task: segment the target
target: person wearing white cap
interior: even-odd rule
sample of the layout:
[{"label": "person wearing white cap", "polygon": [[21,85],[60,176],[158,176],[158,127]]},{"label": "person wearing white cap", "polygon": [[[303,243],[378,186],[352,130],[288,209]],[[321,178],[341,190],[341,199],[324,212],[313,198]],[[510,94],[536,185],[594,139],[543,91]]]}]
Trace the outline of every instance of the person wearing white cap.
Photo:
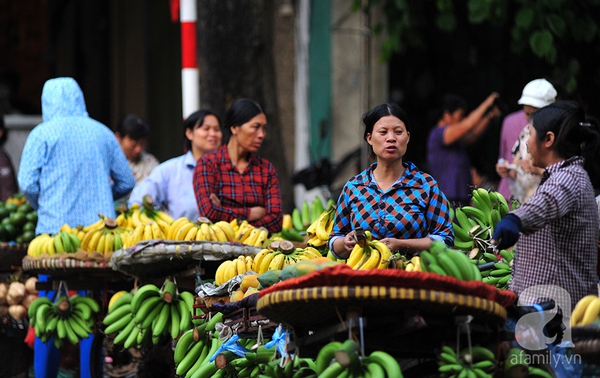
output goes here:
[{"label": "person wearing white cap", "polygon": [[496,165],[496,171],[501,178],[497,191],[507,198],[511,197],[522,203],[531,196],[539,184],[542,172],[539,168],[535,168],[531,162],[531,158],[526,149],[526,141],[528,137],[528,124],[530,115],[537,110],[552,103],[556,100],[557,92],[553,85],[546,79],[540,78],[529,82],[523,89],[521,97],[517,104],[522,105],[522,109],[506,116],[503,122],[500,141],[499,161]]}]

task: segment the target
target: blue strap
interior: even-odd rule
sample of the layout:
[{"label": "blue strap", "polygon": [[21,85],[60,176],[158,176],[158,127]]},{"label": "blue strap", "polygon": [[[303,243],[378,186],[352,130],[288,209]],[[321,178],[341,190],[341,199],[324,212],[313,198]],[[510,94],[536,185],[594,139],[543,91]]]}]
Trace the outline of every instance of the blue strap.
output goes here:
[{"label": "blue strap", "polygon": [[229,351],[235,354],[240,357],[243,357],[250,351],[238,343],[239,337],[237,334],[231,337],[231,338],[221,345],[210,359],[211,364],[215,360],[217,355],[225,351]]},{"label": "blue strap", "polygon": [[283,329],[282,326],[278,326],[272,336],[271,341],[265,344],[265,348],[271,348],[276,345],[276,349],[282,357],[288,357],[287,348],[286,348],[288,332],[287,334]]}]

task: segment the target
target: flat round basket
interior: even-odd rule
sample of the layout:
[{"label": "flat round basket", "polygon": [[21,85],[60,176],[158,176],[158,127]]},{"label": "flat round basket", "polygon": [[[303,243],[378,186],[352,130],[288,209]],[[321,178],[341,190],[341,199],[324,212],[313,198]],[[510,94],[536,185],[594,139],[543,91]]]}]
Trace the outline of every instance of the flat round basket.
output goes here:
[{"label": "flat round basket", "polygon": [[502,323],[506,320],[507,313],[505,308],[495,302],[483,298],[467,295],[433,290],[377,286],[336,286],[334,287],[320,287],[282,290],[266,294],[259,299],[257,305],[260,314],[266,316],[272,321],[281,322],[291,326],[301,326],[314,325],[317,318],[321,322],[337,319],[339,313],[344,314],[348,309],[360,307],[363,316],[395,313],[408,310],[416,310],[422,314],[433,314],[437,316],[454,315],[471,315],[475,317]]},{"label": "flat round basket", "polygon": [[506,307],[515,302],[518,296],[512,291],[498,289],[480,281],[465,282],[451,277],[422,272],[408,272],[397,269],[355,270],[344,264],[338,264],[295,278],[284,280],[260,291],[257,306],[259,313],[272,320],[294,326],[314,325],[315,321],[325,322],[338,317],[350,307],[359,308],[363,315],[398,314],[408,310],[422,314],[430,314],[434,316],[463,315],[471,315],[479,319],[500,323],[505,323],[507,315]]},{"label": "flat round basket", "polygon": [[600,360],[600,328],[596,326],[591,325],[589,326],[577,326],[571,328],[572,340],[575,345],[573,349],[573,353],[581,356],[582,360],[592,363]]},{"label": "flat round basket", "polygon": [[113,275],[115,273],[109,261],[96,261],[92,259],[83,260],[63,254],[60,256],[53,256],[50,258],[31,258],[27,256],[23,258],[21,263],[23,271],[34,274],[48,274],[54,276],[66,276],[79,273],[106,275]]},{"label": "flat round basket", "polygon": [[184,241],[175,241],[154,239],[143,241],[129,248],[115,251],[109,261],[114,269],[125,274],[138,277],[160,277],[177,273],[201,261],[217,261],[235,258],[241,255],[256,255],[262,248],[234,242]]},{"label": "flat round basket", "polygon": [[1,242],[0,245],[0,270],[9,270],[16,266],[21,266],[22,259],[26,256],[27,250],[29,244],[21,244]]}]

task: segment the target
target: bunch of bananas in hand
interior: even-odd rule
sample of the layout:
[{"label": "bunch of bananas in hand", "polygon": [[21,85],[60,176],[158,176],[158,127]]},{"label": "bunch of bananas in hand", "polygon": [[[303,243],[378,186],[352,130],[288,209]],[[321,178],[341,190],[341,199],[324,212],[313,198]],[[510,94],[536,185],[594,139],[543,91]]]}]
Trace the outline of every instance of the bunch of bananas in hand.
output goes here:
[{"label": "bunch of bananas in hand", "polygon": [[294,264],[300,261],[307,261],[316,258],[322,257],[321,253],[313,247],[296,248],[290,243],[286,241],[281,242],[274,242],[270,244],[269,248],[264,248],[255,255],[253,261],[252,270],[260,274],[264,273],[269,270],[280,270],[289,265]]},{"label": "bunch of bananas in hand", "polygon": [[384,269],[388,268],[392,254],[388,246],[382,242],[371,237],[371,233],[360,228],[355,228],[355,236],[357,241],[346,262],[346,264],[356,270],[380,269]]},{"label": "bunch of bananas in hand", "polygon": [[97,227],[88,228],[88,229],[81,241],[81,249],[87,252],[96,252],[104,254],[108,254],[120,249],[123,248],[124,240],[129,231],[128,228],[118,227],[115,219],[109,218],[105,218],[100,221]]},{"label": "bunch of bananas in hand", "polygon": [[152,221],[169,225],[173,223],[174,219],[166,212],[161,210],[155,209],[152,197],[146,194],[142,199],[142,204],[134,203],[128,209],[122,206],[116,219],[119,226],[132,229],[142,224],[146,224]]},{"label": "bunch of bananas in hand", "polygon": [[[481,250],[488,250],[490,246],[489,242],[493,234],[493,231],[499,221],[510,212],[506,198],[501,193],[480,188],[475,188],[472,192],[472,198],[473,206],[467,205],[454,209],[453,228],[455,236],[454,243],[455,248],[466,251],[470,251],[474,248],[478,248]],[[512,203],[514,208],[516,203]]]},{"label": "bunch of bananas in hand", "polygon": [[512,274],[512,263],[514,256],[514,250],[501,250],[499,256],[491,253],[484,253],[482,260],[490,262],[478,265],[481,267],[490,266],[490,269],[485,269],[481,270],[482,280],[483,282],[494,286],[499,289],[507,289],[510,278]]},{"label": "bunch of bananas in hand", "polygon": [[174,281],[166,280],[162,288],[158,288],[155,284],[146,284],[139,288],[134,294],[130,293],[123,294],[109,307],[107,315],[103,318],[103,323],[106,327],[105,334],[116,334],[112,343],[122,345],[126,348],[134,347],[141,348],[157,344],[163,336],[169,336],[176,340],[183,333],[192,327],[192,315],[194,300],[193,294],[184,291],[179,293]]},{"label": "bunch of bananas in hand", "polygon": [[421,263],[421,267],[424,272],[429,272],[438,274],[444,276],[450,276],[465,281],[482,280],[482,276],[476,260],[471,260],[464,252],[448,248],[442,241],[434,241],[431,245],[429,251],[423,251],[420,253]]},{"label": "bunch of bananas in hand", "polygon": [[461,350],[458,354],[451,348],[447,346],[443,346],[438,361],[438,369],[441,378],[457,377],[476,378],[493,378],[496,361],[495,355],[489,349],[479,346],[474,346]]},{"label": "bunch of bananas in hand", "polygon": [[330,234],[333,228],[335,215],[335,206],[331,206],[326,210],[322,211],[321,213],[311,225],[307,228],[306,233],[309,239],[307,245],[317,248],[327,248],[327,244],[329,240]]},{"label": "bunch of bananas in hand", "polygon": [[570,321],[571,326],[586,326],[591,324],[600,319],[600,298],[596,295],[587,295],[578,301],[572,313]]},{"label": "bunch of bananas in hand", "polygon": [[101,309],[98,304],[93,298],[81,296],[76,294],[69,298],[66,294],[60,294],[55,303],[47,297],[40,297],[34,300],[28,309],[28,313],[30,324],[35,330],[36,335],[41,341],[46,342],[54,336],[54,343],[58,349],[67,341],[72,344],[76,344],[82,339],[86,338],[93,333],[94,319],[93,315]]}]

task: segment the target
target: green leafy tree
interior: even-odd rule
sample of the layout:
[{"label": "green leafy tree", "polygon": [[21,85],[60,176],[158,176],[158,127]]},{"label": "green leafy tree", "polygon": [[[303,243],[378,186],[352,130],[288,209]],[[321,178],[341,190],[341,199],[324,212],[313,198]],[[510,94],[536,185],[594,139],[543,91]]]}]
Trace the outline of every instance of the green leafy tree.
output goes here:
[{"label": "green leafy tree", "polygon": [[[599,62],[600,58],[600,29],[597,24],[600,19],[600,0],[466,0],[467,21],[474,25],[488,24],[495,27],[506,29],[510,36],[510,48],[516,55],[528,50],[536,57],[554,68],[553,76],[563,82],[568,93],[572,93],[578,88],[578,80],[593,80],[596,85],[600,84],[600,69],[596,64],[592,71],[582,75],[582,60],[589,60]],[[355,11],[369,12],[371,7],[381,7],[386,17],[386,23],[375,25],[374,32],[379,33],[385,30],[388,36],[382,47],[382,60],[389,60],[393,53],[401,53],[409,47],[429,48],[424,34],[426,28],[430,28],[434,25],[440,33],[450,33],[456,29],[459,18],[457,14],[458,9],[464,9],[464,0],[353,0],[353,7]]]}]

